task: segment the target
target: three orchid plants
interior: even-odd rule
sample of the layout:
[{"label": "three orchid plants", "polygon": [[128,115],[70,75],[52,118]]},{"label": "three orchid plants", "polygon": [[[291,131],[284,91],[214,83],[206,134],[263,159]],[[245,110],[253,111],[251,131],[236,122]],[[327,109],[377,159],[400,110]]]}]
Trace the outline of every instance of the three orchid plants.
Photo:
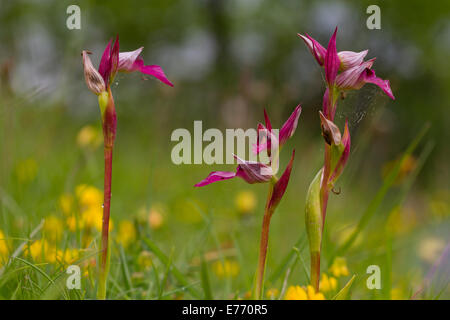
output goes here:
[{"label": "three orchid plants", "polygon": [[[298,34],[305,43],[319,65],[324,67],[326,84],[322,109],[319,113],[322,134],[325,141],[324,164],[311,183],[306,197],[305,220],[309,243],[311,262],[311,284],[318,292],[319,284],[322,233],[325,222],[329,193],[342,173],[350,155],[350,132],[346,120],[343,134],[334,122],[337,106],[338,98],[343,91],[359,89],[367,83],[371,83],[380,87],[389,98],[394,99],[388,80],[378,78],[372,68],[375,59],[364,60],[369,50],[359,52],[345,51],[337,52],[336,45],[337,27],[326,49],[310,36]],[[119,52],[119,41],[117,37],[114,43],[109,42],[103,54],[98,70],[93,67],[88,51],[82,51],[85,78],[88,88],[98,96],[103,128],[105,165],[103,221],[101,244],[99,259],[98,298],[105,299],[109,260],[108,238],[111,192],[112,155],[116,133],[116,115],[114,101],[111,90],[111,85],[117,72],[132,72],[136,71],[153,76],[169,86],[173,86],[158,65],[145,65],[140,55],[143,48],[128,52]],[[253,147],[253,154],[258,155],[265,152],[269,159],[268,163],[244,160],[235,155],[238,165],[235,172],[219,171],[212,172],[203,180],[194,186],[202,187],[212,183],[239,177],[249,184],[260,183],[268,183],[268,193],[263,218],[260,241],[259,254],[255,279],[254,298],[261,299],[264,288],[264,277],[269,236],[270,221],[287,188],[292,169],[295,149],[284,171],[278,179],[276,174],[281,148],[295,132],[302,109],[299,104],[279,130],[274,129],[264,109],[265,125],[259,123],[257,128],[259,135],[257,142]]]}]

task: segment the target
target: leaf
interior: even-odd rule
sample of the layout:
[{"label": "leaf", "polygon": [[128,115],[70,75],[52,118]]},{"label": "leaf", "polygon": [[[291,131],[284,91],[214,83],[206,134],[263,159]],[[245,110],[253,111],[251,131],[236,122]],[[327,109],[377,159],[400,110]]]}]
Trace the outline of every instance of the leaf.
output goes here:
[{"label": "leaf", "polygon": [[332,299],[333,300],[345,300],[350,299],[351,294],[350,289],[350,288],[356,277],[356,275],[353,275],[352,277],[347,283]]}]

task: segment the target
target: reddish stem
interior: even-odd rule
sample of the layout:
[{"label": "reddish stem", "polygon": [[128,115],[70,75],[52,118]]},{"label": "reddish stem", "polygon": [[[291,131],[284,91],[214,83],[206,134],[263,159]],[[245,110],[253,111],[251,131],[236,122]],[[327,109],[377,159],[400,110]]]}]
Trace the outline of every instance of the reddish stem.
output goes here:
[{"label": "reddish stem", "polygon": [[111,191],[112,171],[112,160],[113,148],[106,146],[104,148],[105,171],[104,180],[104,198],[103,209],[102,232],[102,236],[101,249],[102,253],[101,264],[101,273],[104,274],[106,273],[106,269],[108,253],[109,226],[110,214]]},{"label": "reddish stem", "polygon": [[270,184],[263,220],[261,233],[260,246],[258,265],[257,274],[256,290],[255,295],[256,299],[261,299],[262,295],[265,269],[267,252],[269,236],[269,232],[270,222],[274,208],[270,208],[270,202],[273,192],[274,185],[271,182]]}]

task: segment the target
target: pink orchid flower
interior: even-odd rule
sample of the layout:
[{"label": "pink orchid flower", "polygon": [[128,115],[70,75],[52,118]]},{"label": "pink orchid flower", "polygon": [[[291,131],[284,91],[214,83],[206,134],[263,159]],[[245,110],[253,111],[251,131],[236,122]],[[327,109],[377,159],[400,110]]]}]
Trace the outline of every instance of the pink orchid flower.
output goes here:
[{"label": "pink orchid flower", "polygon": [[[102,92],[107,91],[117,72],[123,72],[128,73],[138,71],[144,74],[153,76],[164,83],[170,86],[174,85],[168,80],[160,66],[156,65],[144,65],[143,59],[140,55],[143,49],[143,47],[131,52],[119,52],[119,40],[117,35],[113,45],[111,40],[109,41],[103,53],[98,70],[98,71],[94,68],[88,54],[91,52],[83,51],[83,59],[85,79],[89,89],[93,92],[98,95]],[[103,81],[98,80],[100,75]]]},{"label": "pink orchid flower", "polygon": [[337,27],[331,38],[327,50],[317,41],[308,35],[297,34],[305,43],[308,48],[311,52],[318,63],[325,68],[325,74],[326,80],[329,85],[334,85],[341,90],[350,90],[359,89],[367,83],[371,83],[380,87],[386,95],[395,101],[395,98],[390,87],[390,82],[377,77],[371,68],[375,59],[364,61],[369,50],[365,50],[360,52],[344,51],[337,53],[336,48],[336,37]]}]

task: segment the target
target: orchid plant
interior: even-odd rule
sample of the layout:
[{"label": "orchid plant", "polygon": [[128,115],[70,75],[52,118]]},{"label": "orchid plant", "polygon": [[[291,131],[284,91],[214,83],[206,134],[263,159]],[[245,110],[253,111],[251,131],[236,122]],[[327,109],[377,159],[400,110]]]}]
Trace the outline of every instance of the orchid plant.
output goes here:
[{"label": "orchid plant", "polygon": [[334,185],[341,174],[348,160],[350,152],[350,134],[347,119],[342,136],[338,127],[334,122],[338,98],[341,92],[349,90],[359,89],[367,83],[371,83],[380,87],[387,96],[394,100],[394,96],[391,90],[389,81],[378,78],[372,68],[375,58],[363,61],[369,50],[359,52],[345,51],[337,52],[336,45],[337,27],[330,40],[326,49],[317,41],[308,35],[298,34],[303,40],[320,66],[324,66],[326,84],[326,88],[323,98],[323,109],[319,113],[322,131],[325,142],[324,164],[311,183],[308,190],[305,213],[305,222],[309,241],[311,260],[311,284],[318,293],[319,287],[320,265],[321,254],[322,234],[325,222],[329,193],[333,191]]},{"label": "orchid plant", "polygon": [[144,74],[153,76],[169,86],[174,86],[166,77],[161,67],[157,65],[144,65],[144,61],[141,55],[143,47],[130,52],[119,52],[119,40],[117,36],[113,44],[111,39],[103,53],[98,70],[93,65],[89,57],[90,51],[82,51],[85,81],[89,89],[98,96],[98,100],[101,113],[104,141],[104,158],[105,164],[104,187],[104,195],[102,229],[99,271],[99,276],[97,296],[100,299],[106,299],[106,285],[109,267],[109,234],[110,206],[111,198],[112,162],[113,149],[116,133],[117,120],[114,101],[111,89],[111,85],[117,72],[131,72],[138,71]]},{"label": "orchid plant", "polygon": [[291,158],[283,174],[278,178],[275,173],[274,166],[278,167],[278,159],[279,151],[288,139],[292,137],[296,129],[301,111],[301,106],[297,106],[291,115],[279,131],[279,136],[272,127],[270,120],[264,109],[265,122],[265,126],[260,123],[257,128],[259,135],[257,144],[253,146],[253,154],[259,154],[266,150],[270,161],[268,165],[260,162],[244,160],[235,155],[238,163],[236,172],[218,171],[211,172],[205,179],[195,185],[197,187],[201,187],[219,181],[240,177],[249,184],[260,183],[269,183],[269,189],[263,218],[260,242],[259,258],[258,262],[254,295],[256,299],[260,299],[263,291],[264,277],[269,236],[269,230],[271,218],[282,198],[286,190],[289,181],[295,154],[295,150],[293,150]]}]

